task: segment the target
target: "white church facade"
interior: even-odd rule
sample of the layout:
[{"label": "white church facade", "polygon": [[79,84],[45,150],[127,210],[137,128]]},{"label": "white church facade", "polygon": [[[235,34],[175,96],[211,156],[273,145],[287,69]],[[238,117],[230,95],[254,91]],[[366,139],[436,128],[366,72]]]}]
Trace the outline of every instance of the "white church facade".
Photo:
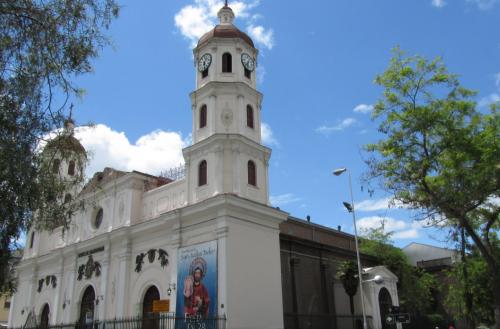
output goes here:
[{"label": "white church facade", "polygon": [[[88,206],[74,215],[67,231],[28,231],[24,257],[17,267],[18,289],[11,302],[9,327],[23,327],[33,315],[39,324],[86,323],[97,320],[144,317],[163,301],[162,311],[174,313],[179,316],[225,317],[225,328],[285,328],[284,318],[280,226],[289,219],[289,214],[269,204],[268,167],[271,150],[261,144],[261,110],[262,94],[257,91],[255,70],[258,52],[250,38],[233,25],[234,12],[226,5],[218,13],[220,24],[201,38],[193,51],[197,70],[196,89],[191,94],[193,144],[183,150],[186,174],[180,179],[172,180],[139,172],[124,172],[108,168],[96,174],[74,197],[74,202],[83,202]],[[382,328],[382,322],[377,302],[379,287],[369,282],[366,287],[367,305],[373,328]],[[397,305],[396,278],[384,268],[387,280],[384,284],[390,293],[393,303]],[[60,170],[69,175],[76,163],[60,163]],[[345,301],[338,293],[336,302],[338,310]],[[72,143],[80,143],[69,133]]]}]

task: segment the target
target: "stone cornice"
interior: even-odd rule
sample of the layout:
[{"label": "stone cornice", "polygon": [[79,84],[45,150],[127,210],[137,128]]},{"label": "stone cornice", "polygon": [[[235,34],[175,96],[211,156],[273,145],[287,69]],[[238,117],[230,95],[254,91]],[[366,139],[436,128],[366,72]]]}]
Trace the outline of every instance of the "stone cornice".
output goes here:
[{"label": "stone cornice", "polygon": [[197,105],[197,97],[201,97],[210,96],[213,94],[218,96],[223,95],[239,95],[244,92],[246,93],[250,93],[252,97],[257,97],[258,101],[257,104],[259,108],[263,98],[263,94],[256,90],[252,87],[246,83],[242,82],[229,82],[212,81],[208,82],[198,89],[190,93],[190,98],[193,105]]},{"label": "stone cornice", "polygon": [[[203,150],[207,150],[211,147],[215,147],[222,142],[229,141],[234,143],[238,143],[258,150],[264,152],[266,160],[270,157],[271,149],[258,143],[243,135],[239,134],[228,134],[218,133],[212,135],[205,139],[197,143],[187,147],[183,149],[183,153],[185,158],[189,158],[190,154],[201,149]],[[185,160],[188,161],[188,159]]]}]

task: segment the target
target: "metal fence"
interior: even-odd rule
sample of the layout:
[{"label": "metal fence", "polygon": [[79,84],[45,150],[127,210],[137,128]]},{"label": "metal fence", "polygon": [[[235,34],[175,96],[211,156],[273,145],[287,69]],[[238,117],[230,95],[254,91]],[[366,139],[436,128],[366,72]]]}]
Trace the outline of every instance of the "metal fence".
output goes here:
[{"label": "metal fence", "polygon": [[62,324],[45,326],[38,325],[34,327],[30,326],[24,326],[20,328],[9,328],[12,329],[226,329],[226,315],[209,318],[204,318],[195,316],[191,317],[179,317],[172,313],[156,315],[145,318],[141,317],[96,321],[85,323]]},{"label": "metal fence", "polygon": [[[337,315],[325,314],[299,314],[285,313],[284,318],[284,327],[287,329],[363,329],[363,323],[362,316]],[[373,329],[373,324],[372,317],[367,315],[367,325],[368,329]]]}]

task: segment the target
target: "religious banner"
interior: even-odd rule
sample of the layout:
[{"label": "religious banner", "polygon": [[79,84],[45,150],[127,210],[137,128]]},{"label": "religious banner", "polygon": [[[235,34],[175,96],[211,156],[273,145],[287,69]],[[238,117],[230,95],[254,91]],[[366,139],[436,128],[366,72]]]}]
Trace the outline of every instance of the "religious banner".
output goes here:
[{"label": "religious banner", "polygon": [[178,249],[178,273],[177,280],[178,286],[177,293],[176,312],[178,318],[183,318],[189,323],[201,321],[202,323],[204,319],[214,319],[217,315],[217,241],[208,242]]}]

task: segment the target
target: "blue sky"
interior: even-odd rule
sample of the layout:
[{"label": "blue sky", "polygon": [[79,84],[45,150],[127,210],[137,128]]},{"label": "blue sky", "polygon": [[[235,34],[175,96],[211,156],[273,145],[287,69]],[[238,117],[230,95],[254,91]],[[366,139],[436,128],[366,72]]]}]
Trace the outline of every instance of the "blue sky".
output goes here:
[{"label": "blue sky", "polygon": [[[429,58],[442,56],[450,71],[459,74],[463,85],[479,91],[477,99],[482,107],[494,100],[500,100],[500,0],[453,0],[303,1],[240,0],[228,2],[237,14],[236,25],[252,37],[260,51],[258,63],[258,88],[264,95],[262,118],[265,125],[265,142],[273,151],[269,169],[271,202],[299,219],[310,215],[313,222],[352,232],[352,219],[342,206],[342,201],[349,200],[348,176],[332,177],[332,169],[345,166],[351,170],[360,226],[369,227],[386,217],[388,229],[395,231],[394,241],[399,247],[414,241],[444,246],[443,232],[425,228],[411,220],[411,214],[406,211],[387,207],[389,196],[378,190],[372,197],[360,189],[360,178],[366,168],[363,162],[362,146],[377,139],[376,123],[370,120],[371,107],[383,91],[373,84],[374,77],[388,66],[392,48],[398,45],[409,54],[419,54]],[[155,174],[183,162],[181,148],[190,144],[191,122],[191,107],[188,95],[195,87],[195,70],[192,54],[193,41],[216,23],[215,13],[222,6],[222,1],[206,0],[123,1],[121,14],[108,31],[115,46],[105,49],[94,63],[95,72],[76,81],[87,92],[82,99],[75,102],[75,117],[78,125],[90,122],[97,124],[93,131],[79,129],[78,136],[94,156],[87,173],[109,166],[126,170],[139,170]]]}]

